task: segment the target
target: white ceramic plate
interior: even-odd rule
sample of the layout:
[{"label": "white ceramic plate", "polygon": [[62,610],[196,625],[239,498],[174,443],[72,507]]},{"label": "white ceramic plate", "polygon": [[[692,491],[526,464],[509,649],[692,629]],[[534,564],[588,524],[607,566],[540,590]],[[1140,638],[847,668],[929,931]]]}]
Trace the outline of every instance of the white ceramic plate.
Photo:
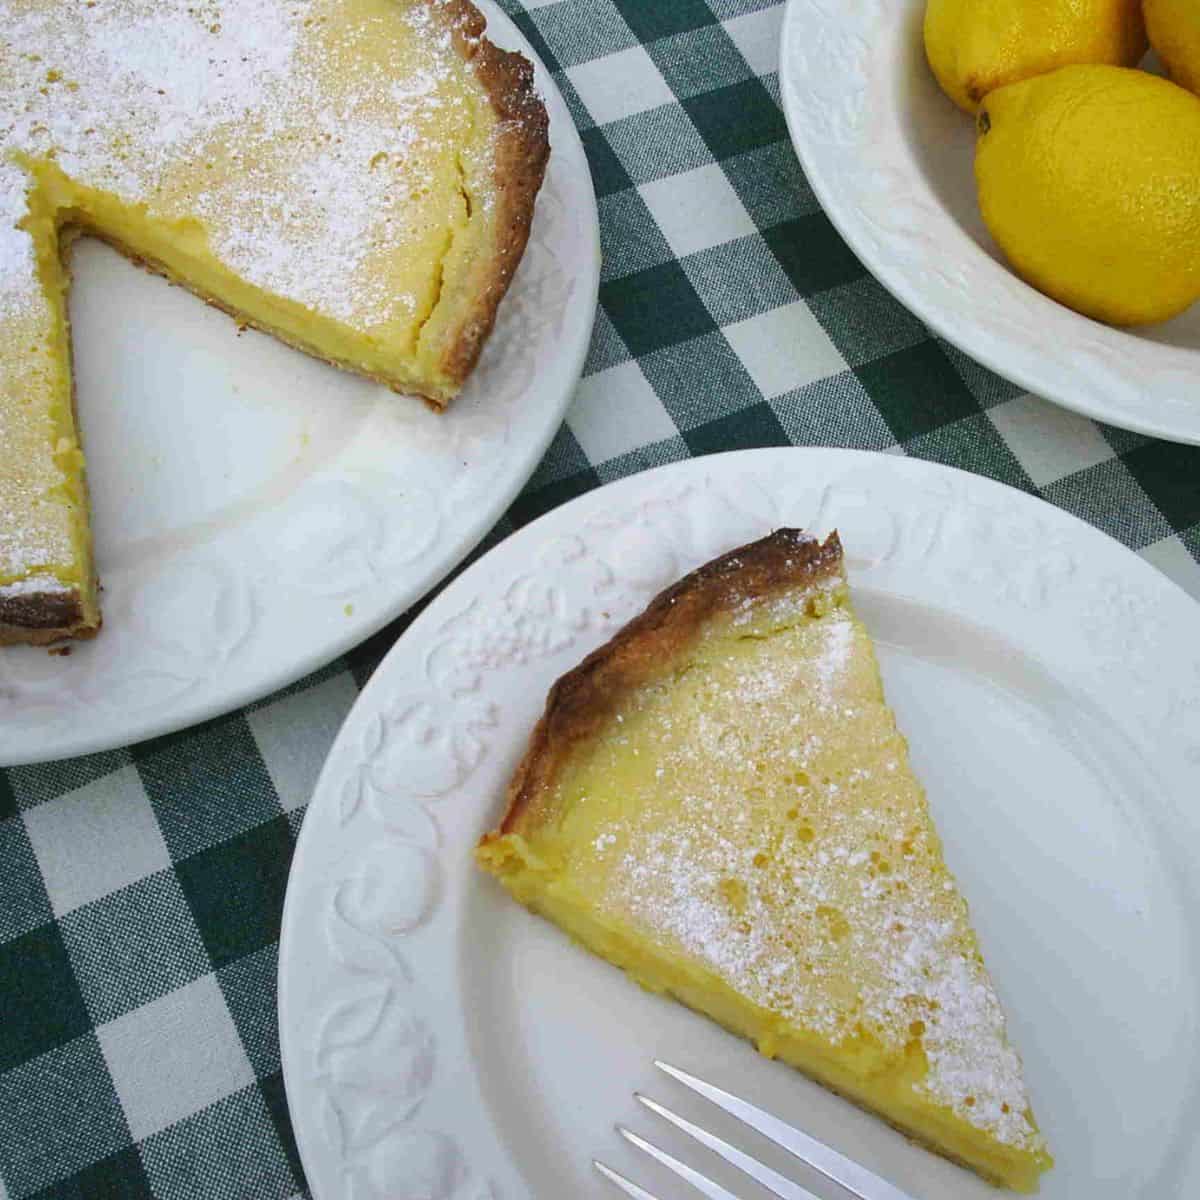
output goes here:
[{"label": "white ceramic plate", "polygon": [[[565,412],[580,375],[594,316],[599,274],[598,224],[589,168],[573,122],[551,78],[538,63],[537,84],[550,110],[552,154],[526,254],[477,369],[462,396],[441,416],[411,398],[330,368],[255,332],[238,335],[232,321],[181,290],[143,273],[94,241],[78,247],[71,307],[80,413],[88,458],[105,625],[99,637],[63,658],[25,647],[0,651],[0,765],[59,758],[123,745],[196,722],[253,700],[320,666],[393,619],[438,582],[494,524],[534,469]],[[529,45],[494,4],[485,4],[492,39],[537,60]]]},{"label": "white ceramic plate", "polygon": [[789,0],[784,21],[780,70],[782,94],[790,132],[808,178],[826,213],[865,266],[904,304],[941,335],[995,371],[1042,397],[1114,425],[1182,442],[1200,443],[1200,304],[1169,323],[1136,332],[1115,330],[1072,312],[1023,283],[1005,264],[979,216],[973,170],[975,134],[972,121],[942,95],[925,61],[921,29],[925,0]]},{"label": "white ceramic plate", "polygon": [[1060,1163],[1043,1185],[1045,1200],[1180,1200],[1200,1194],[1200,973],[1200,655],[1195,602],[1123,547],[1061,511],[983,478],[912,460],[830,449],[779,449],[703,458],[638,475],[569,503],[501,544],[456,580],[406,632],[363,694],[333,748],[302,829],[285,907],[280,963],[280,1024],[287,1093],[305,1167],[317,1199],[601,1200],[614,1194],[589,1169],[592,1154],[636,1176],[667,1200],[686,1194],[617,1140],[612,1122],[623,1121],[698,1161],[703,1157],[634,1105],[636,1087],[724,1130],[727,1125],[650,1067],[659,1055],[763,1102],[924,1200],[985,1200],[995,1191],[673,1002],[652,996],[517,906],[471,863],[474,841],[499,818],[504,787],[552,682],[683,571],[784,523],[843,534],[856,606],[877,640],[889,697],[899,715],[1026,1062],[1036,1108]]}]

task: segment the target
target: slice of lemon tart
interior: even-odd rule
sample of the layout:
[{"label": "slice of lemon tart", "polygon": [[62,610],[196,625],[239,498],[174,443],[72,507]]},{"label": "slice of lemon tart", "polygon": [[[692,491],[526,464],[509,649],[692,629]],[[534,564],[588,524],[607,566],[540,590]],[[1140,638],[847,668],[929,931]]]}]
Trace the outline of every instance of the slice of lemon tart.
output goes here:
[{"label": "slice of lemon tart", "polygon": [[95,234],[238,317],[322,358],[444,405],[460,389],[478,356],[524,248],[548,153],[547,117],[525,58],[499,50],[483,36],[484,19],[464,0],[0,0],[0,643],[91,635],[99,625],[82,456],[74,412],[62,250],[77,231]]},{"label": "slice of lemon tart", "polygon": [[1051,1161],[1031,1111],[1019,1057],[1006,1038],[1004,1015],[892,713],[886,704],[870,638],[850,607],[837,535],[822,544],[796,531],[784,530],[706,565],[659,596],[641,615],[555,685],[514,777],[502,826],[482,840],[476,857],[515,897],[656,992],[668,993],[877,1114],[913,1138],[998,1184],[1031,1192]]}]

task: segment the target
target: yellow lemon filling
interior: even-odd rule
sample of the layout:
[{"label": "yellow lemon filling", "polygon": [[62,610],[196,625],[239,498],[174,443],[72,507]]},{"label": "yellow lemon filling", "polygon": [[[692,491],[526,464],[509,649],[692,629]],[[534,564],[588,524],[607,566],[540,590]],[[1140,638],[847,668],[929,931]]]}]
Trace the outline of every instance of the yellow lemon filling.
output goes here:
[{"label": "yellow lemon filling", "polygon": [[479,860],[514,896],[655,992],[668,993],[888,1120],[905,1132],[999,1184],[1030,1192],[1051,1162],[1031,1113],[1019,1058],[1006,1039],[1003,1014],[892,713],[886,705],[871,643],[840,584],[795,592],[708,619],[688,645],[647,679],[615,698],[592,732],[569,748],[548,780],[478,851]]},{"label": "yellow lemon filling", "polygon": [[470,369],[522,249],[545,155],[545,112],[531,92],[527,64],[490,46],[472,6],[420,0],[322,0],[299,6],[283,0],[111,0],[0,0],[0,640],[4,640],[4,591],[41,581],[49,591],[81,589],[86,624],[95,622],[85,484],[73,409],[62,249],[76,232],[93,233],[235,315],[312,354],[442,404],[457,392]]}]

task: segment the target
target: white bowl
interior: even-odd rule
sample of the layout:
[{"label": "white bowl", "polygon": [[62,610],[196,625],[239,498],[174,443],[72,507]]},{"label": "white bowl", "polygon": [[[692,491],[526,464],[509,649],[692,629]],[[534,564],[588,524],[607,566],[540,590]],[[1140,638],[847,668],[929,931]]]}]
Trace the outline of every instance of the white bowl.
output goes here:
[{"label": "white bowl", "polygon": [[780,81],[789,130],[809,181],[831,221],[865,265],[886,288],[936,332],[991,369],[1044,398],[1113,425],[1180,442],[1200,444],[1200,303],[1171,322],[1136,330],[1117,330],[1076,313],[1027,286],[1008,268],[979,216],[973,172],[975,132],[971,121],[942,94],[925,61],[921,34],[924,0],[788,0],[782,39]]}]

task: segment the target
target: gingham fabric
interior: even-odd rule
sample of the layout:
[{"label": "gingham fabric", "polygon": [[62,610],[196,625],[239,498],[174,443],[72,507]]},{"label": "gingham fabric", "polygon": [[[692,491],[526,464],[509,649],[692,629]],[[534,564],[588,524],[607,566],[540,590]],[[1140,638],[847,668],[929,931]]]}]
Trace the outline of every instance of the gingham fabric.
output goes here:
[{"label": "gingham fabric", "polygon": [[[790,148],[777,98],[778,5],[751,0],[508,0],[506,7],[554,73],[583,135],[599,200],[605,261],[599,314],[583,381],[564,426],[530,484],[483,547],[557,504],[611,479],[687,456],[760,445],[830,444],[909,454],[967,468],[1035,493],[1099,525],[1200,596],[1200,452],[1105,428],[1028,397],[934,337],[867,275],[822,214]],[[407,623],[404,619],[353,653],[280,695],[182,734],[87,759],[0,772],[0,1197],[271,1199],[305,1194],[280,1075],[275,1009],[277,938],[289,861],[300,821],[324,754],[366,677]]]}]

